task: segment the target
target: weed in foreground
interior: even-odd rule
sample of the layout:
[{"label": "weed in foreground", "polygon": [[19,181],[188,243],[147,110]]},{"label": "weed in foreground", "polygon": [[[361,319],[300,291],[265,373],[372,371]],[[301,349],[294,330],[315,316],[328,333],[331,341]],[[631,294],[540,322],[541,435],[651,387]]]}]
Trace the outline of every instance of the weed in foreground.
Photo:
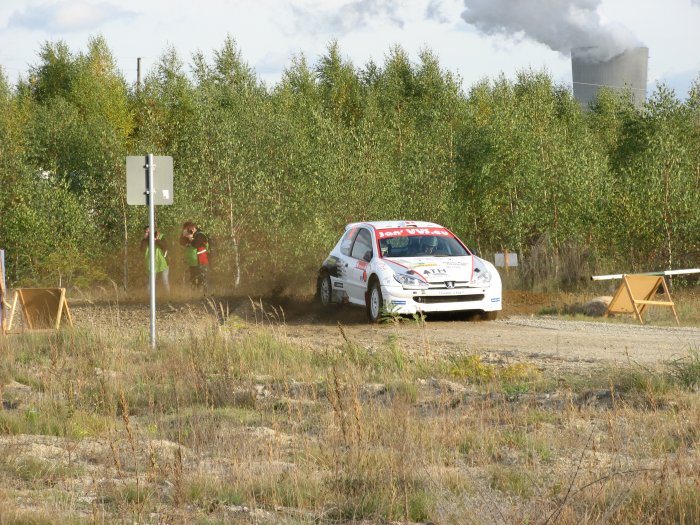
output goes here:
[{"label": "weed in foreground", "polygon": [[6,450],[0,460],[0,473],[11,478],[28,483],[41,483],[51,487],[59,481],[80,476],[84,470],[81,466],[73,464],[62,463],[24,456],[13,456],[10,451]]},{"label": "weed in foreground", "polygon": [[691,347],[688,351],[688,356],[673,361],[668,364],[668,368],[671,375],[677,382],[685,388],[696,391],[700,389],[700,349]]},{"label": "weed in foreground", "polygon": [[77,438],[103,435],[109,425],[109,421],[100,415],[87,412],[81,409],[72,409],[60,400],[51,400],[38,402],[21,410],[5,411],[0,411],[0,434],[16,435],[21,434],[31,434]]},{"label": "weed in foreground", "polygon": [[193,476],[187,480],[182,488],[183,496],[181,503],[188,504],[192,504],[204,509],[211,509],[213,505],[243,505],[246,501],[245,497],[231,480],[225,480],[213,478],[209,476]]},{"label": "weed in foreground", "polygon": [[42,510],[33,510],[4,508],[0,515],[0,525],[86,525],[92,522],[91,520],[77,516],[72,513],[59,513]]},{"label": "weed in foreground", "polygon": [[456,378],[467,380],[472,382],[481,383],[487,382],[491,380],[496,376],[496,372],[493,366],[483,363],[480,355],[472,354],[454,360],[449,369],[451,375]]},{"label": "weed in foreground", "polygon": [[493,489],[503,492],[507,494],[514,495],[524,498],[529,498],[535,493],[535,483],[528,473],[527,470],[519,467],[499,466],[495,466],[491,468],[489,480],[489,486]]}]

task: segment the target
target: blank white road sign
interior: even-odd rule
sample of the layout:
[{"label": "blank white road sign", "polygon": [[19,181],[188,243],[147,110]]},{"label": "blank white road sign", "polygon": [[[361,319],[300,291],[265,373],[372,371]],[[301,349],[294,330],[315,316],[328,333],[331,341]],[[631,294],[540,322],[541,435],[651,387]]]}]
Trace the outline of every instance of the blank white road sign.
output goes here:
[{"label": "blank white road sign", "polygon": [[[127,205],[148,205],[147,195],[148,187],[146,164],[147,156],[128,156],[126,160],[127,192]],[[153,178],[154,194],[154,205],[173,205],[173,158],[169,156],[154,156]]]}]

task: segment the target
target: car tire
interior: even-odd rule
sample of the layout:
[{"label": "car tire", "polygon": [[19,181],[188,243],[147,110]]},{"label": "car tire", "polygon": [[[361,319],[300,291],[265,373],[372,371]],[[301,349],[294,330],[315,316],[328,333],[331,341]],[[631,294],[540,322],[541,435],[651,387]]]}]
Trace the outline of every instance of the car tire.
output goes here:
[{"label": "car tire", "polygon": [[319,305],[325,308],[329,307],[332,303],[332,285],[330,277],[327,273],[323,272],[319,277],[317,283],[317,296]]},{"label": "car tire", "polygon": [[483,312],[481,316],[481,319],[485,321],[494,321],[497,319],[498,315],[498,311],[486,311],[488,312]]},{"label": "car tire", "polygon": [[379,322],[382,314],[384,305],[383,296],[381,290],[381,286],[378,280],[374,279],[371,283],[368,291],[366,307],[367,311],[367,315],[370,322],[375,323]]}]

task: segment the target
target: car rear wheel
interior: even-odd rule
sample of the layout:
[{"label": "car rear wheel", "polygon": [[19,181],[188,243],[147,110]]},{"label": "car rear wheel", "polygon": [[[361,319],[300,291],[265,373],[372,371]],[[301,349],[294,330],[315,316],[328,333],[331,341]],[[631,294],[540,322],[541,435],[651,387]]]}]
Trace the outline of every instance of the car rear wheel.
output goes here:
[{"label": "car rear wheel", "polygon": [[379,281],[375,280],[371,284],[368,294],[367,305],[367,314],[370,321],[374,323],[378,322],[381,316],[383,308],[383,298]]},{"label": "car rear wheel", "polygon": [[320,275],[318,281],[317,285],[318,293],[318,298],[320,305],[326,307],[331,304],[332,290],[332,286],[330,276],[326,273]]}]

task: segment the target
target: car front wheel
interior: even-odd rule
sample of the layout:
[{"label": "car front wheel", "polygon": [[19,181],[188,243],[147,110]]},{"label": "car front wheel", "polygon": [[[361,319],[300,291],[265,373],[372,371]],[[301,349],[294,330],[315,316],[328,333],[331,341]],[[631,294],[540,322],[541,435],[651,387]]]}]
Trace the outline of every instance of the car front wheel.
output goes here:
[{"label": "car front wheel", "polygon": [[374,280],[370,286],[367,302],[367,314],[370,321],[374,323],[379,321],[383,308],[383,298],[380,285],[378,281]]},{"label": "car front wheel", "polygon": [[318,299],[320,304],[325,307],[331,305],[332,287],[331,281],[329,275],[324,273],[325,274],[320,275],[318,281]]}]

